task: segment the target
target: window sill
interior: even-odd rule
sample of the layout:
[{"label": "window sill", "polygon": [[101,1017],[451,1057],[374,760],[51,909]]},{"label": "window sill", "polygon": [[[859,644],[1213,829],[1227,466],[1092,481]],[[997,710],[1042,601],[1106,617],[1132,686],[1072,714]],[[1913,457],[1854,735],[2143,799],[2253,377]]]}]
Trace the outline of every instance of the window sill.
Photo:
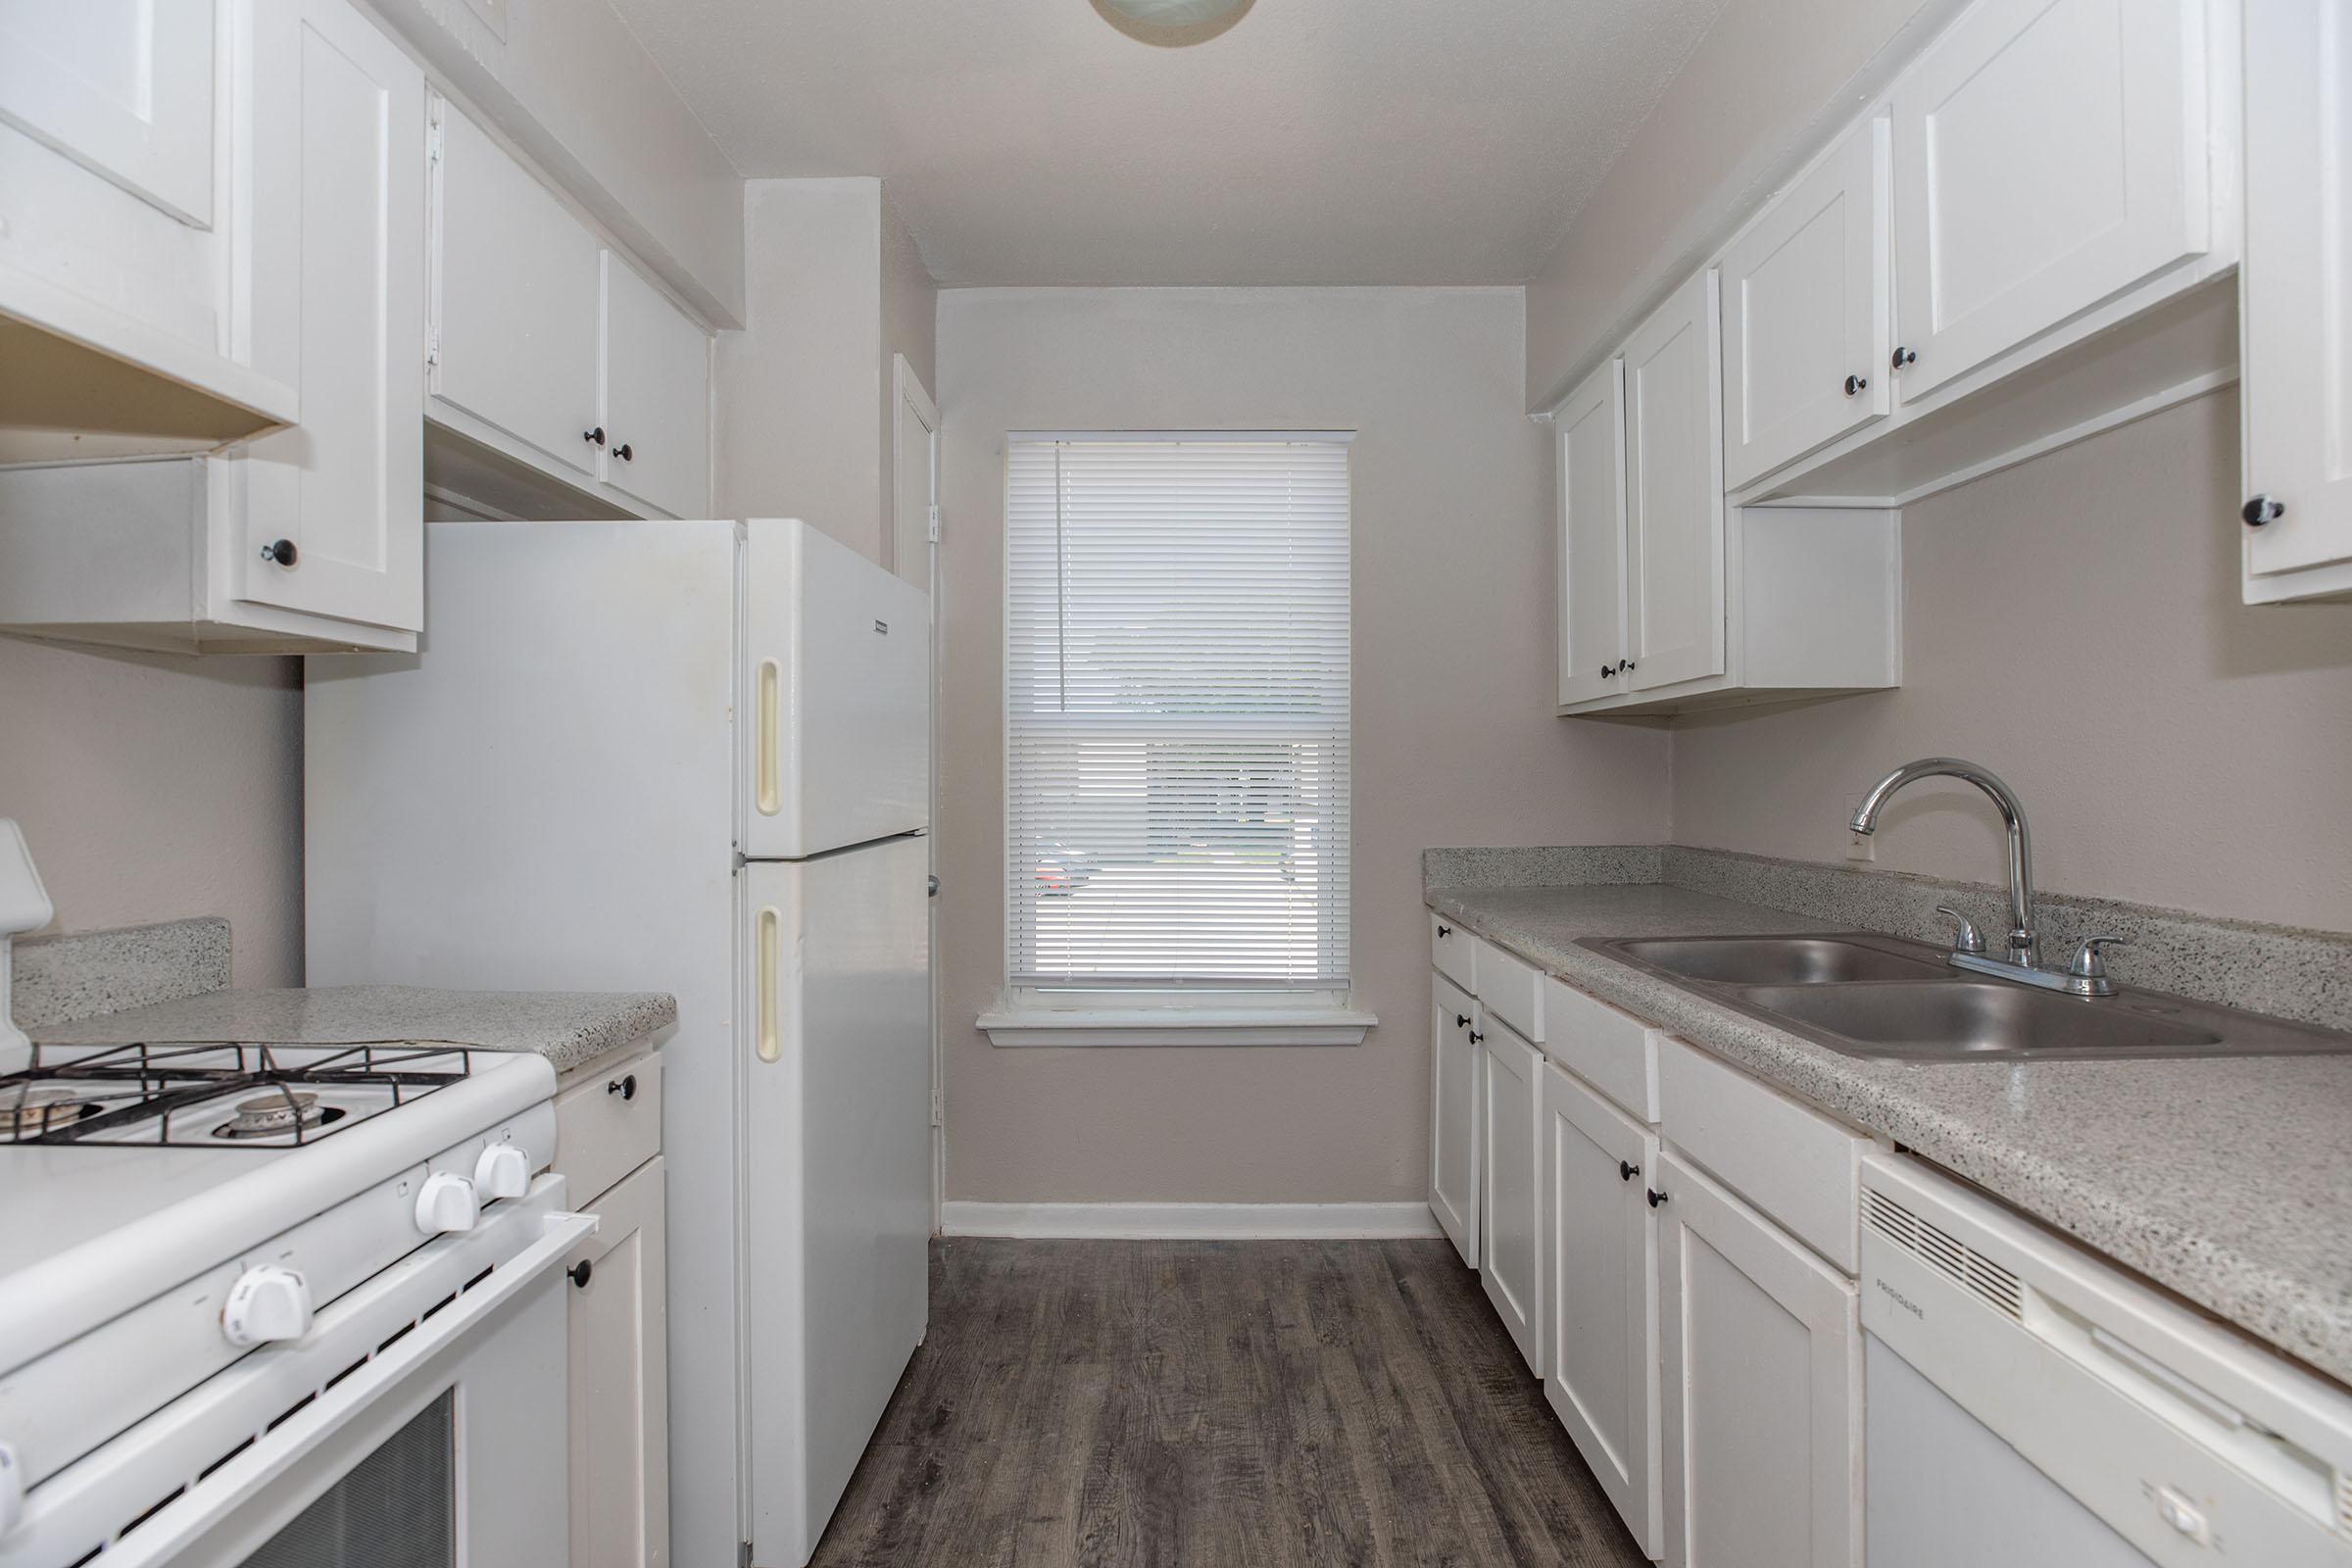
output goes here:
[{"label": "window sill", "polygon": [[976,1022],[998,1048],[1165,1047],[1357,1046],[1378,1020],[1372,1013],[1343,1006],[1178,1007],[1068,1007],[1012,1006],[984,1012]]}]

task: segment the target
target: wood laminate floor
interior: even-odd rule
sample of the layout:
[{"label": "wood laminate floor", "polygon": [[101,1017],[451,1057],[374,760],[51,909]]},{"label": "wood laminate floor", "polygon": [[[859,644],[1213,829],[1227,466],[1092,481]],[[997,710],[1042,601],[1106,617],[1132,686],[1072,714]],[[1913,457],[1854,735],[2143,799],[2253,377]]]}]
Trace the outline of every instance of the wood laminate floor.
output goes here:
[{"label": "wood laminate floor", "polygon": [[1230,1568],[1428,1564],[1642,1568],[1643,1560],[1556,1421],[1471,1273],[1445,1242],[1033,1242],[957,1239],[933,1243],[930,1328],[818,1549],[813,1568],[945,1568],[1177,1565]]}]

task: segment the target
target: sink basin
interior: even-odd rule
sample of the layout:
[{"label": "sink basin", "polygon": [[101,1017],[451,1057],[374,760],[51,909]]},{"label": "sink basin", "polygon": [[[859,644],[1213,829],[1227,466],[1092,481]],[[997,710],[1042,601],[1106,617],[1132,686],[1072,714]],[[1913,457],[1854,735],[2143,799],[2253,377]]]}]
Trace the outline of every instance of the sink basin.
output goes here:
[{"label": "sink basin", "polygon": [[2128,986],[2106,999],[2085,999],[1952,969],[1937,948],[1872,933],[1852,932],[1821,935],[1638,939],[1581,938],[1579,945],[1656,974],[1699,996],[1847,1055],[1923,1062],[1952,1062],[2014,1059],[2107,1059],[2352,1053],[2352,1035]]},{"label": "sink basin", "polygon": [[1833,936],[1628,940],[1613,945],[1618,952],[1680,978],[1738,985],[1810,985],[1864,981],[1928,979],[1948,971],[1938,959],[1913,956],[1853,938]]},{"label": "sink basin", "polygon": [[1952,978],[1851,986],[1763,986],[1742,988],[1740,999],[1758,1010],[1812,1027],[1804,1032],[1849,1054],[1910,1058],[1964,1059],[2148,1056],[2211,1054],[2225,1043],[2221,1035],[2180,1018],[2151,1013],[2152,1001],[2077,999],[2000,981]]}]

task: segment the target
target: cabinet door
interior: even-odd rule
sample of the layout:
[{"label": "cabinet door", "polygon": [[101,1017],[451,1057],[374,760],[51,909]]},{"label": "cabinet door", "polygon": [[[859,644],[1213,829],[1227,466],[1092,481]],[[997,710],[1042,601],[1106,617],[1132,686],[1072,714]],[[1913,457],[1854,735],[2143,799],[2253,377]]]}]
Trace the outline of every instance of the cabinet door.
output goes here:
[{"label": "cabinet door", "polygon": [[668,1544],[664,1164],[659,1154],[593,1201],[573,1200],[601,1217],[600,1229],[568,1260],[573,1282],[568,1302],[570,1389],[569,1440],[570,1561],[572,1568],[656,1568],[666,1561]]},{"label": "cabinet door", "polygon": [[206,228],[213,222],[213,149],[216,30],[213,0],[0,0],[0,119],[183,221]]},{"label": "cabinet door", "polygon": [[1544,1198],[1547,1275],[1544,1359],[1546,1397],[1642,1549],[1654,1557],[1661,1532],[1659,1386],[1656,1271],[1657,1210],[1645,1200],[1645,1183],[1656,1174],[1657,1140],[1568,1073],[1548,1063],[1544,1070]]},{"label": "cabinet door", "polygon": [[575,478],[594,477],[598,461],[601,244],[551,192],[466,118],[445,103],[436,107],[441,120],[434,219],[434,398],[532,447]]},{"label": "cabinet door", "polygon": [[1634,335],[1625,348],[1628,663],[1616,679],[1625,689],[1643,690],[1722,673],[1726,670],[1726,562],[1720,432],[1720,366],[1716,272],[1709,269],[1696,275]]},{"label": "cabinet door", "polygon": [[1479,1112],[1482,1094],[1476,1005],[1466,993],[1443,976],[1433,974],[1432,1036],[1432,1112],[1430,1207],[1469,1267],[1479,1263],[1481,1162]]},{"label": "cabinet door", "polygon": [[230,565],[237,599],[409,631],[421,629],[425,88],[416,64],[346,0],[244,0],[239,16],[249,106],[250,224],[239,255],[255,366],[299,388],[300,423],[251,443],[239,467],[244,493],[244,537]]},{"label": "cabinet door", "polygon": [[1897,342],[1917,359],[1897,374],[1899,396],[1912,400],[2208,246],[2209,218],[2203,0],[1983,0],[1899,78],[1892,99],[1895,143]]},{"label": "cabinet door", "polygon": [[[2325,0],[2263,0],[2246,10],[2246,251],[2242,275],[2244,467],[2247,498],[2267,497],[2281,509],[2276,520],[2244,528],[2245,600],[2262,602],[2322,593],[2352,594],[2352,17]],[[2335,568],[2301,580],[2277,576],[2317,566]]]},{"label": "cabinet door", "polygon": [[1543,1374],[1543,1313],[1541,1054],[1512,1031],[1486,1013],[1481,1017],[1484,1053],[1484,1189],[1482,1197],[1484,1236],[1480,1266],[1485,1289],[1533,1373]]},{"label": "cabinet door", "polygon": [[607,250],[603,256],[604,293],[603,424],[609,434],[604,477],[616,488],[673,516],[696,517],[708,512],[710,338],[618,257]]},{"label": "cabinet door", "polygon": [[1623,686],[1616,666],[1626,651],[1624,578],[1626,526],[1624,383],[1624,362],[1613,359],[1579,388],[1555,415],[1559,452],[1556,581],[1558,613],[1558,702],[1562,707],[1608,695]]},{"label": "cabinet door", "polygon": [[1733,490],[1885,415],[1891,405],[1887,381],[1889,290],[1888,126],[1883,116],[1856,126],[1810,174],[1780,197],[1729,250],[1722,263],[1726,483]]},{"label": "cabinet door", "polygon": [[1668,1152],[1658,1162],[1663,1423],[1664,1560],[1674,1568],[1856,1568],[1861,1561],[1860,1336],[1855,1286],[1742,1203]]}]

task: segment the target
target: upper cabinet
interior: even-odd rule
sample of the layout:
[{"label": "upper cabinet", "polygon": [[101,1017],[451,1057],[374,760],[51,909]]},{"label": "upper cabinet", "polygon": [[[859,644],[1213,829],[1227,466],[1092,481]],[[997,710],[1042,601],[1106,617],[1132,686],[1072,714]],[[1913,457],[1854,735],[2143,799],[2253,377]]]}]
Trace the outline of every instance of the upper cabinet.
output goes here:
[{"label": "upper cabinet", "polygon": [[[420,69],[348,0],[236,0],[224,6],[217,37],[231,97],[217,107],[211,130],[229,145],[226,191],[213,194],[216,227],[224,237],[220,338],[246,372],[299,400],[299,422],[239,443],[212,434],[213,455],[189,460],[0,469],[0,626],[76,640],[187,651],[410,650],[422,623],[421,585],[424,85]],[[161,16],[189,8],[156,5],[47,24],[57,44],[165,40]],[[167,178],[170,158],[139,164],[126,130],[112,147],[114,178]],[[10,24],[36,8],[8,6]],[[118,455],[100,443],[87,456]]]},{"label": "upper cabinet", "polygon": [[523,166],[450,103],[435,101],[429,419],[494,459],[472,465],[455,488],[523,515],[578,515],[583,499],[601,503],[600,512],[692,516],[708,512],[710,482],[710,336],[615,253]]},{"label": "upper cabinet", "polygon": [[2257,0],[2246,12],[2246,129],[2245,256],[2241,278],[2243,332],[2243,590],[2246,603],[2352,597],[2352,18],[2323,0]]},{"label": "upper cabinet", "polygon": [[[1558,533],[1559,713],[1652,714],[1892,685],[1899,676],[1899,540],[1894,516],[1884,512],[1726,508],[1722,466],[1724,386],[1717,273],[1709,269],[1689,279],[1554,415],[1560,466]],[[1767,289],[1746,294],[1750,306],[1778,299]],[[1793,357],[1775,346],[1775,362]]]},{"label": "upper cabinet", "polygon": [[1725,249],[1727,482],[1736,503],[1896,507],[2229,381],[2238,360],[2234,302],[2223,280],[2239,259],[2236,0],[1976,0],[1901,71],[1886,93],[1736,235]]},{"label": "upper cabinet", "polygon": [[71,5],[16,0],[0,8],[0,117],[58,152],[186,224],[203,229],[213,222],[214,6],[207,0],[156,5],[150,0],[75,0]]},{"label": "upper cabinet", "polygon": [[1725,404],[1725,480],[1733,490],[1886,415],[1889,409],[1889,125],[1885,116],[1874,116],[1849,131],[1825,159],[1732,244],[1722,263]]},{"label": "upper cabinet", "polygon": [[1896,170],[1899,385],[1904,401],[1915,400],[2209,246],[2210,225],[2203,0],[1980,0],[1902,75],[1892,95]]}]

